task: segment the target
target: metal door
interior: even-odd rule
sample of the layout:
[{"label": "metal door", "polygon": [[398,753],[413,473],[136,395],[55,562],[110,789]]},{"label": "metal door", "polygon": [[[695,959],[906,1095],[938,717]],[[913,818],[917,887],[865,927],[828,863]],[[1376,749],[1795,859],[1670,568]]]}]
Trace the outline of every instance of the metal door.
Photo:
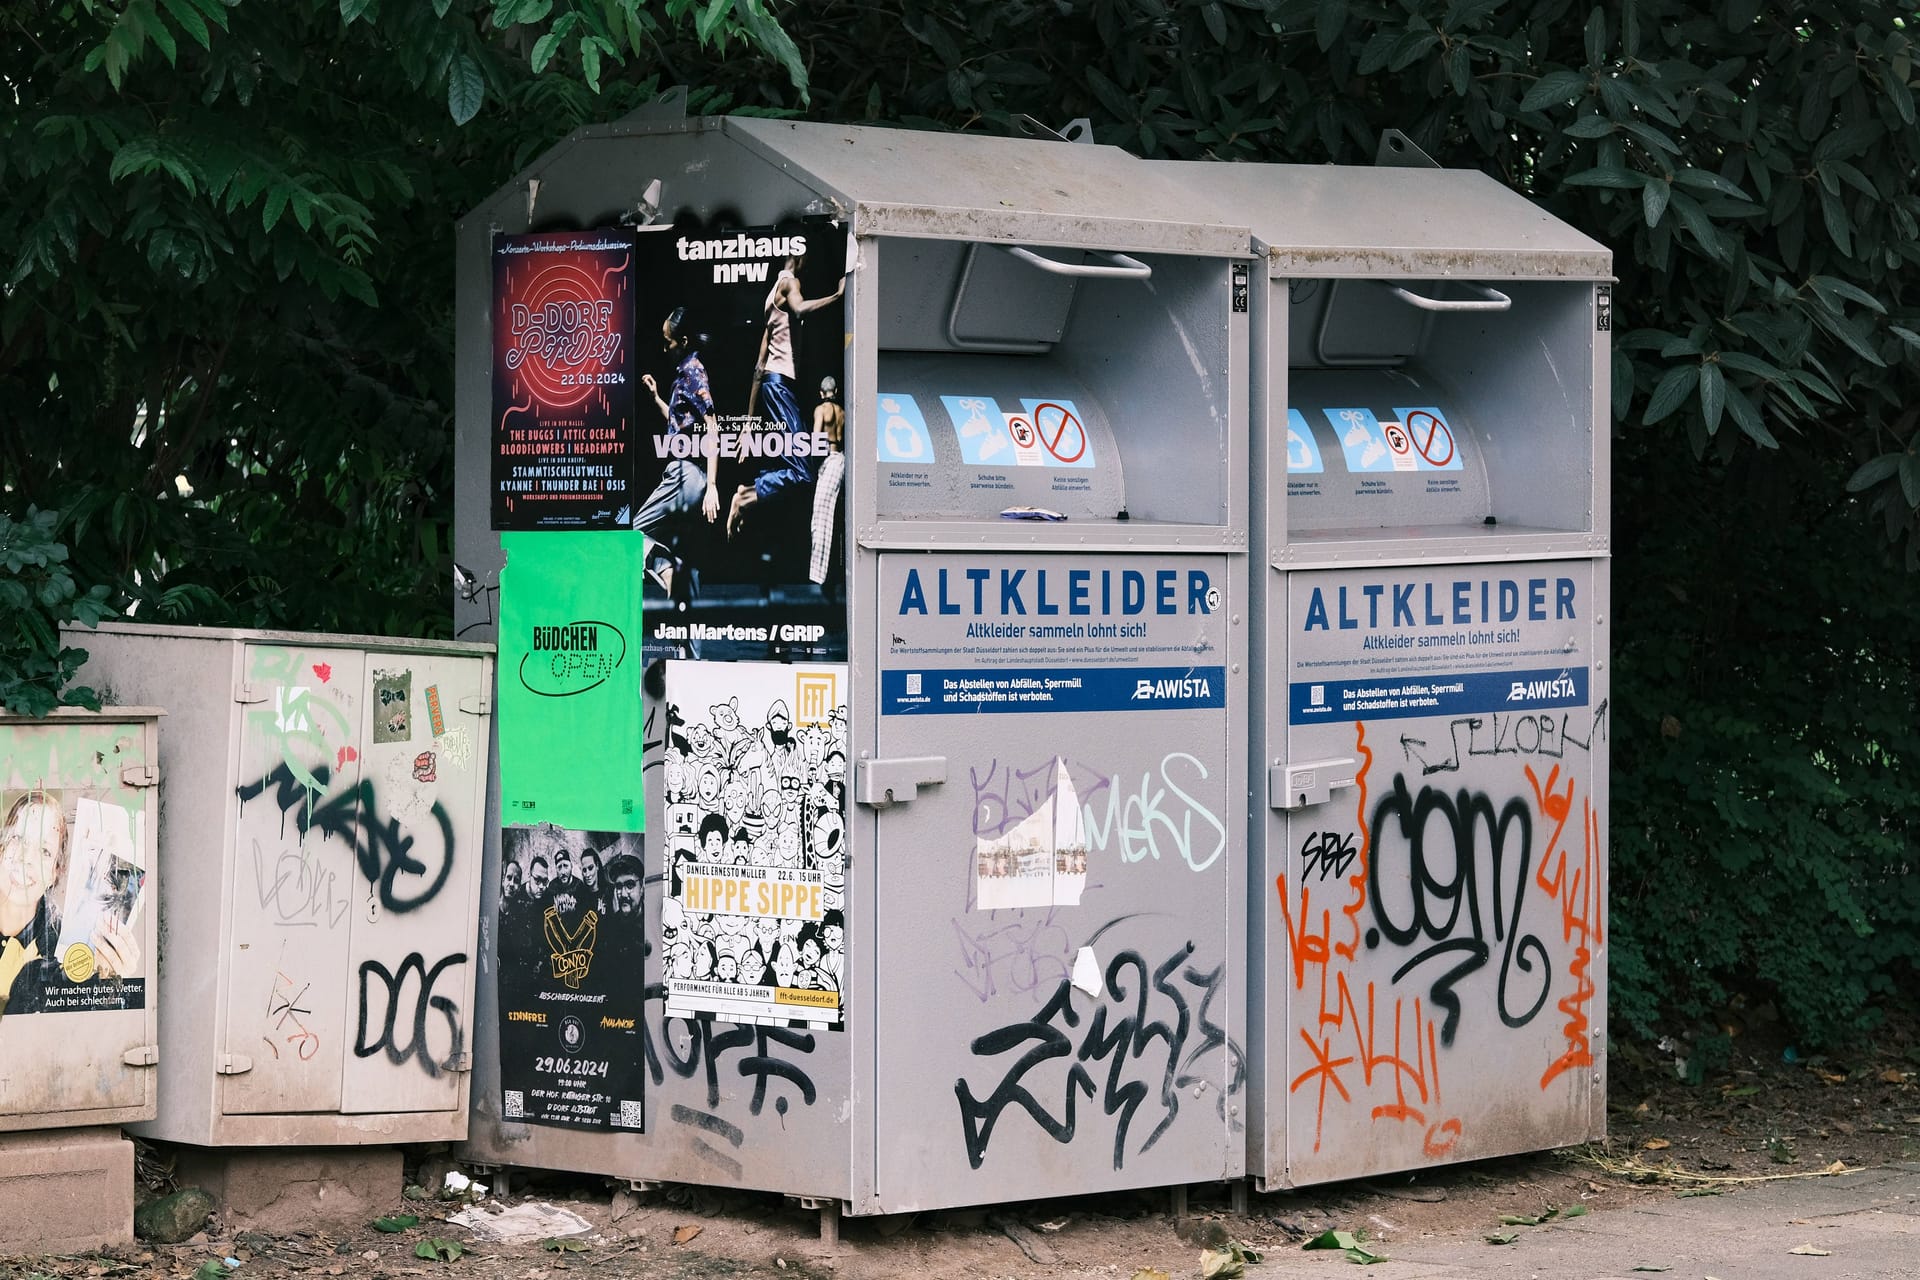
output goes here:
[{"label": "metal door", "polygon": [[[357,875],[355,850],[361,823],[363,656],[358,650],[249,644],[243,648],[238,796],[224,1010],[225,1048],[215,1067],[225,1078],[220,1107],[229,1114],[336,1111],[341,1103],[340,1053],[352,1036],[344,974],[347,969]],[[175,892],[194,892],[196,887],[180,883]]]},{"label": "metal door", "polygon": [[1229,896],[1239,876],[1229,766],[1226,557],[1209,555],[924,555],[894,552],[879,558],[879,739],[857,775],[856,799],[880,806],[874,855],[877,979],[875,1018],[876,1188],[884,1212],[1226,1177],[1238,1139],[1243,1066],[1229,1010],[1242,996],[1230,957]]},{"label": "metal door", "polygon": [[[118,721],[75,711],[39,721],[0,716],[0,895],[11,915],[27,911],[26,927],[12,925],[0,961],[0,1130],[152,1117],[155,1033],[153,995],[157,877],[154,847],[157,746],[153,721]],[[105,935],[115,952],[111,960],[99,940]]]},{"label": "metal door", "polygon": [[480,713],[489,665],[480,659],[398,651],[368,653],[364,672],[360,799],[350,941],[338,972],[346,984],[349,1032],[333,1062],[345,1080],[342,1111],[355,1113],[453,1110],[462,1103],[461,1074],[469,1069],[473,967],[468,944],[476,919],[487,727]]},{"label": "metal door", "polygon": [[1270,778],[1269,844],[1284,831],[1274,866],[1272,928],[1285,930],[1281,972],[1265,976],[1288,991],[1287,1020],[1267,1033],[1272,1052],[1284,1053],[1289,1182],[1319,1182],[1561,1145],[1587,1138],[1603,1005],[1598,986],[1604,903],[1603,804],[1594,791],[1604,774],[1607,703],[1596,629],[1604,578],[1590,561],[1565,561],[1292,573],[1286,579],[1285,659],[1273,671],[1288,719],[1285,762]]}]

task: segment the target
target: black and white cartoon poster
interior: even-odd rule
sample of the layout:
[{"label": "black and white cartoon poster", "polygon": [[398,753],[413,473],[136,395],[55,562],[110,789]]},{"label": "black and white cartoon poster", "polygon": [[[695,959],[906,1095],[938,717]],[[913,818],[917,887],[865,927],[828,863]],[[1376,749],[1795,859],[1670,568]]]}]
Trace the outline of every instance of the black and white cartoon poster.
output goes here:
[{"label": "black and white cartoon poster", "polygon": [[841,1026],[845,928],[847,730],[844,665],[669,662],[665,671],[670,735],[665,749],[666,853],[670,881],[662,910],[661,947],[669,1016],[709,1016],[733,1022]]}]

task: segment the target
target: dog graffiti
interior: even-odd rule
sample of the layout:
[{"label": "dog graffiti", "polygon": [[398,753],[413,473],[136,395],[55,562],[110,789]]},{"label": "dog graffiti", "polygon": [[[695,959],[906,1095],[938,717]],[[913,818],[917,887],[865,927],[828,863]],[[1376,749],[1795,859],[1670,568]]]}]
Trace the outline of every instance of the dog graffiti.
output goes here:
[{"label": "dog graffiti", "polygon": [[1454,718],[1448,726],[1452,754],[1437,760],[1429,760],[1429,742],[1403,734],[1400,741],[1407,762],[1419,762],[1422,776],[1460,770],[1462,760],[1473,757],[1524,756],[1563,759],[1570,747],[1589,752],[1596,737],[1605,738],[1610,704],[1604,700],[1589,715],[1585,711],[1512,713],[1498,712]]},{"label": "dog graffiti", "polygon": [[[1228,1099],[1244,1087],[1244,1056],[1212,1016],[1213,1004],[1223,984],[1225,965],[1204,971],[1190,963],[1196,947],[1190,940],[1151,969],[1141,953],[1126,950],[1113,956],[1105,970],[1102,1002],[1089,1018],[1073,1009],[1071,983],[1063,979],[1037,1014],[974,1038],[969,1049],[977,1060],[1000,1059],[1017,1052],[991,1090],[979,1094],[963,1075],[954,1084],[970,1166],[982,1168],[994,1129],[1010,1106],[1024,1112],[1055,1142],[1070,1144],[1078,1132],[1080,1098],[1099,1099],[1105,1115],[1114,1118],[1112,1158],[1115,1170],[1124,1168],[1133,1124],[1151,1097],[1157,1100],[1157,1120],[1134,1154],[1147,1152],[1176,1123],[1182,1090],[1203,1084],[1221,1083],[1216,1106],[1224,1119]],[[1105,1082],[1097,1083],[1089,1064],[1105,1064]],[[1060,1097],[1057,1113],[1039,1094]],[[1053,1061],[1066,1064],[1064,1073],[1045,1070]]]},{"label": "dog graffiti", "polygon": [[[385,909],[399,914],[414,911],[435,899],[450,877],[455,855],[455,839],[452,821],[439,800],[429,809],[438,840],[426,839],[416,856],[416,836],[396,819],[381,816],[375,784],[369,779],[317,802],[307,784],[283,762],[257,781],[236,789],[242,805],[273,788],[273,800],[282,813],[283,833],[286,816],[292,813],[300,841],[316,831],[323,839],[341,839],[353,853],[357,865]],[[330,772],[324,763],[309,774],[324,792]]]},{"label": "dog graffiti", "polygon": [[[384,1051],[389,1061],[398,1066],[414,1060],[429,1077],[437,1077],[450,1066],[450,1059],[463,1051],[464,1039],[458,1007],[451,998],[435,994],[434,987],[446,969],[467,963],[467,956],[460,952],[443,957],[429,968],[420,953],[414,951],[392,972],[378,960],[364,960],[359,967],[358,997],[359,1009],[354,1054],[366,1059]],[[430,1016],[437,1013],[445,1020],[448,1048],[447,1055],[436,1062],[431,1047]],[[377,1020],[379,1037],[369,1042],[369,1029]],[[376,997],[384,1008],[377,1019],[372,1017]],[[407,1033],[404,1043],[396,1035],[404,1024]],[[407,997],[411,978],[415,983],[410,1002]],[[376,979],[379,989],[376,993],[370,979]]]},{"label": "dog graffiti", "polygon": [[[1485,794],[1462,788],[1451,795],[1428,786],[1411,794],[1404,774],[1396,774],[1391,789],[1380,797],[1371,814],[1373,848],[1366,874],[1373,927],[1366,932],[1366,946],[1420,947],[1393,974],[1393,982],[1436,959],[1449,966],[1431,980],[1428,1001],[1445,1015],[1440,1034],[1442,1045],[1453,1045],[1463,1015],[1456,985],[1491,962],[1493,946],[1503,945],[1497,979],[1497,1011],[1504,1025],[1515,1029],[1529,1024],[1548,998],[1551,980],[1547,950],[1538,937],[1521,929],[1532,854],[1532,808],[1518,796],[1498,805]],[[1537,975],[1531,1002],[1516,1008],[1509,999],[1516,968],[1524,975]],[[1389,901],[1386,885],[1404,885],[1405,902]],[[1481,848],[1489,855],[1483,870]]]}]

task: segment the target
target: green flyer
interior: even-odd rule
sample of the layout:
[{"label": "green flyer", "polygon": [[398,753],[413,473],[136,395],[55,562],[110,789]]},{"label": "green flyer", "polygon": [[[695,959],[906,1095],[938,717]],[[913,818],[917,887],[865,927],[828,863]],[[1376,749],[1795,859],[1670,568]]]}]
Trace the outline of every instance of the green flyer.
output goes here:
[{"label": "green flyer", "polygon": [[506,565],[501,573],[497,712],[503,822],[510,825],[545,823],[576,831],[633,832],[644,831],[640,634],[642,629],[641,583],[646,539],[633,531],[503,532]]}]

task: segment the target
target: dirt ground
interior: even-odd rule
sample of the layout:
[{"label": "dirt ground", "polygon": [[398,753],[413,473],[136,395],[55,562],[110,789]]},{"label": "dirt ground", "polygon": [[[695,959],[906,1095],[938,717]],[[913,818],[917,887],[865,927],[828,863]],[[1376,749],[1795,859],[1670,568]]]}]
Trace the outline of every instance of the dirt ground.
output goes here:
[{"label": "dirt ground", "polygon": [[[0,1259],[0,1276],[73,1280],[141,1276],[249,1280],[296,1276],[349,1276],[357,1280],[441,1275],[462,1280],[583,1280],[595,1276],[879,1279],[994,1280],[999,1277],[1132,1277],[1139,1268],[1158,1268],[1170,1277],[1199,1276],[1201,1247],[1235,1239],[1272,1257],[1329,1228],[1355,1232],[1380,1253],[1422,1236],[1467,1237],[1517,1229],[1501,1220],[1581,1207],[1595,1214],[1658,1197],[1738,1194],[1756,1181],[1920,1159],[1920,1026],[1908,1021],[1850,1054],[1803,1058],[1761,1031],[1722,1041],[1703,1083],[1688,1084],[1678,1047],[1614,1050],[1608,1140],[1591,1146],[1253,1197],[1246,1216],[1232,1214],[1227,1187],[1192,1187],[1187,1219],[1173,1220],[1169,1192],[1133,1193],[842,1222],[838,1248],[821,1244],[818,1214],[771,1195],[672,1186],[638,1196],[577,1175],[520,1174],[505,1202],[538,1199],[579,1213],[596,1229],[566,1246],[482,1244],[443,1219],[460,1205],[396,1197],[391,1212],[420,1216],[419,1225],[388,1235],[368,1226],[347,1234],[286,1229],[222,1236],[217,1215],[210,1235],[183,1246],[134,1248],[84,1257]],[[448,1262],[418,1256],[422,1244],[437,1238],[455,1243],[462,1254]]]}]

